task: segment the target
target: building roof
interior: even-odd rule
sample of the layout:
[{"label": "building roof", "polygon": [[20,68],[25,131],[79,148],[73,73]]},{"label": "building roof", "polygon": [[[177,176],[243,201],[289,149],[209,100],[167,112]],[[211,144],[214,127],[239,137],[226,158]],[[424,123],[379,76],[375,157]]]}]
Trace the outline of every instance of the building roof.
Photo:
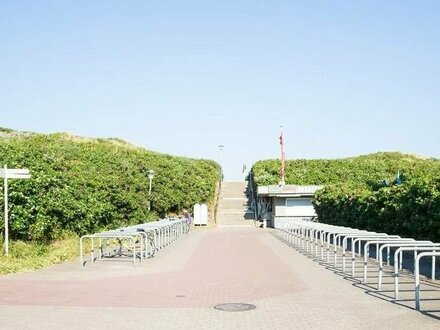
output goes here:
[{"label": "building roof", "polygon": [[270,185],[268,186],[258,186],[257,194],[258,196],[281,197],[291,197],[308,196],[312,196],[319,189],[324,186],[310,185]]}]

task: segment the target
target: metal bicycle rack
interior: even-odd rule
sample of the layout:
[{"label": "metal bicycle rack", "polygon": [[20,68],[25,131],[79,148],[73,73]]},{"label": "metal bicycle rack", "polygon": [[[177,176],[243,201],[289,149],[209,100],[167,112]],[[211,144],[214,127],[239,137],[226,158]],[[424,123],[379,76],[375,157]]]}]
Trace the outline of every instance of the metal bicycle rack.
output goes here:
[{"label": "metal bicycle rack", "polygon": [[428,256],[434,257],[440,256],[440,252],[421,252],[417,257],[415,261],[415,269],[414,274],[415,272],[415,309],[419,311],[420,309],[420,276],[419,265],[421,258]]},{"label": "metal bicycle rack", "polygon": [[[388,235],[384,234],[386,235],[372,235],[368,236],[368,235],[357,237],[353,239],[352,240],[352,244],[351,265],[351,274],[354,278],[355,273],[356,253],[356,244],[358,244],[358,256],[362,256],[362,242],[366,242],[381,239],[386,240],[387,242],[392,240],[401,239],[401,237],[396,235]],[[378,245],[377,243],[376,247],[376,251],[377,251]]]},{"label": "metal bicycle rack", "polygon": [[[379,290],[381,289],[383,274],[383,250],[387,247],[387,257],[386,257],[388,267],[390,264],[390,248],[410,247],[414,248],[419,246],[423,247],[424,246],[432,246],[435,244],[430,241],[416,241],[414,242],[402,242],[394,243],[390,242],[382,245],[379,249],[379,257],[378,274],[378,278],[377,289]],[[417,256],[417,251],[413,249],[414,253],[414,262]],[[433,267],[432,279],[435,279],[435,269]],[[433,258],[433,264],[435,268],[435,259],[435,258]],[[399,261],[400,265],[402,264],[402,260]]]},{"label": "metal bicycle rack", "polygon": [[94,250],[95,243],[95,239],[99,239],[99,245],[98,247],[99,255],[98,259],[101,260],[101,246],[102,240],[111,239],[127,239],[131,241],[134,247],[133,256],[133,267],[135,267],[136,261],[136,246],[135,244],[137,238],[133,235],[113,234],[107,233],[97,233],[90,235],[83,235],[80,239],[80,262],[82,267],[84,267],[85,263],[83,251],[84,243],[85,239],[90,239],[91,242],[90,253],[92,263],[96,262],[97,258],[95,256],[95,248]]},{"label": "metal bicycle rack", "polygon": [[[440,252],[440,243],[432,243],[433,244],[423,246],[399,247],[394,254],[394,271],[393,275],[394,279],[394,299],[398,301],[399,289],[399,270],[402,270],[402,255],[404,251],[412,251],[416,252],[420,251],[433,252]],[[432,256],[431,280],[435,280],[435,256]],[[415,253],[415,261],[417,257]]]},{"label": "metal bicycle rack", "polygon": [[[420,260],[424,257],[432,257],[431,279],[435,281],[435,268],[436,262],[435,258],[440,256],[440,243],[434,243],[430,241],[420,241],[410,238],[403,238],[399,236],[360,230],[354,228],[331,225],[297,219],[287,219],[274,229],[274,234],[282,241],[325,264],[341,270],[345,273],[346,269],[346,259],[351,252],[351,276],[355,278],[355,265],[357,260],[363,260],[363,270],[361,283],[367,283],[368,262],[375,260],[378,265],[377,280],[377,290],[381,290],[385,260],[388,267],[392,256],[394,252],[394,271],[392,275],[394,279],[394,299],[398,300],[399,286],[399,270],[402,270],[403,258],[403,253],[409,251],[414,253],[415,295],[416,310],[420,310]],[[370,246],[375,247],[370,258]],[[332,260],[330,260],[330,251],[334,252]],[[338,260],[343,261],[338,264]]]},{"label": "metal bicycle rack", "polygon": [[402,238],[398,239],[390,240],[380,239],[369,241],[367,241],[364,246],[364,252],[363,259],[364,257],[363,270],[363,279],[362,283],[367,283],[368,264],[369,254],[369,248],[372,244],[376,245],[376,256],[375,258],[377,262],[379,258],[378,252],[378,248],[381,244],[392,243],[414,242],[415,242],[415,240],[410,238]]},{"label": "metal bicycle rack", "polygon": [[[185,219],[181,218],[173,218],[169,219],[161,219],[157,221],[120,228],[88,235],[83,235],[80,239],[80,263],[83,268],[86,262],[85,257],[85,240],[90,240],[90,261],[93,263],[100,260],[118,257],[126,257],[130,259],[135,267],[137,258],[141,262],[145,259],[154,256],[155,252],[159,251],[178,239],[185,233],[184,229]],[[124,242],[128,246],[125,251],[123,248]],[[95,255],[95,248],[97,245],[97,255]]]}]

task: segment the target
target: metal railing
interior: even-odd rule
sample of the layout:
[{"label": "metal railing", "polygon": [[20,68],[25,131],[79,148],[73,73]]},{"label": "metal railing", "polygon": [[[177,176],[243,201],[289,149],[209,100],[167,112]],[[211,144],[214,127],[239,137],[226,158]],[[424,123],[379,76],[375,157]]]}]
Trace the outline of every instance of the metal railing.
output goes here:
[{"label": "metal railing", "polygon": [[[402,256],[404,251],[420,251],[435,252],[440,251],[440,243],[434,243],[428,246],[406,247],[400,247],[395,251],[394,256],[394,271],[393,275],[394,281],[394,299],[398,301],[399,291],[399,270],[402,270]],[[432,259],[431,278],[433,280],[435,280],[435,255]],[[415,253],[414,256],[415,262],[417,257]]]},{"label": "metal railing", "polygon": [[[355,266],[357,259],[363,262],[361,282],[367,284],[368,262],[374,260],[378,263],[377,282],[377,290],[381,290],[384,273],[384,264],[390,266],[390,261],[394,260],[394,271],[392,275],[394,279],[394,300],[398,300],[399,286],[398,276],[403,264],[403,253],[408,250],[414,253],[415,294],[416,304],[416,310],[420,309],[419,261],[423,257],[432,256],[431,279],[435,281],[435,273],[436,257],[440,256],[440,243],[434,243],[430,241],[418,241],[411,238],[403,238],[399,236],[373,232],[347,227],[337,226],[295,219],[291,219],[288,221],[280,222],[274,232],[277,237],[296,248],[326,264],[346,272],[346,260],[351,251],[351,276],[355,277]],[[333,260],[329,257],[332,250]]]},{"label": "metal railing", "polygon": [[[173,218],[169,219],[163,219],[153,222],[120,228],[118,229],[100,232],[93,234],[85,235],[80,238],[80,263],[83,268],[86,262],[85,257],[87,248],[90,248],[90,261],[93,263],[102,259],[125,257],[132,262],[135,268],[137,259],[140,263],[145,259],[153,257],[157,251],[161,250],[175,241],[188,231],[188,225],[185,219],[181,218]],[[86,243],[87,239],[90,241],[88,245]]]},{"label": "metal railing", "polygon": [[415,309],[419,311],[420,309],[420,272],[419,265],[421,258],[428,256],[430,256],[434,258],[438,256],[440,256],[440,252],[422,252],[416,257],[415,264],[415,272],[414,270],[415,276]]}]

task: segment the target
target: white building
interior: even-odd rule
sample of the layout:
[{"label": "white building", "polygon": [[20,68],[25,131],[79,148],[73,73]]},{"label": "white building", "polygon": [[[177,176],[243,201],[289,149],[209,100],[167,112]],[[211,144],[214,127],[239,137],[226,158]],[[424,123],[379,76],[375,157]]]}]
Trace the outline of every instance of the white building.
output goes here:
[{"label": "white building", "polygon": [[312,204],[312,198],[315,192],[323,186],[311,185],[306,186],[294,185],[271,185],[269,186],[259,186],[257,193],[257,210],[259,219],[265,221],[267,220],[271,222],[272,226],[275,226],[278,221],[288,221],[289,218],[294,218],[311,219],[317,215]]}]

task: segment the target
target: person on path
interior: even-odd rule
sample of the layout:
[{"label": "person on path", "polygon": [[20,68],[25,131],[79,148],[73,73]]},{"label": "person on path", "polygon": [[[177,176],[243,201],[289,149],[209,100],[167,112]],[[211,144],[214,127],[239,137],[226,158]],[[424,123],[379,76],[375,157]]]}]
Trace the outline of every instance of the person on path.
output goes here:
[{"label": "person on path", "polygon": [[183,210],[184,217],[188,226],[189,230],[190,229],[193,221],[193,219],[191,215],[187,210]]}]

